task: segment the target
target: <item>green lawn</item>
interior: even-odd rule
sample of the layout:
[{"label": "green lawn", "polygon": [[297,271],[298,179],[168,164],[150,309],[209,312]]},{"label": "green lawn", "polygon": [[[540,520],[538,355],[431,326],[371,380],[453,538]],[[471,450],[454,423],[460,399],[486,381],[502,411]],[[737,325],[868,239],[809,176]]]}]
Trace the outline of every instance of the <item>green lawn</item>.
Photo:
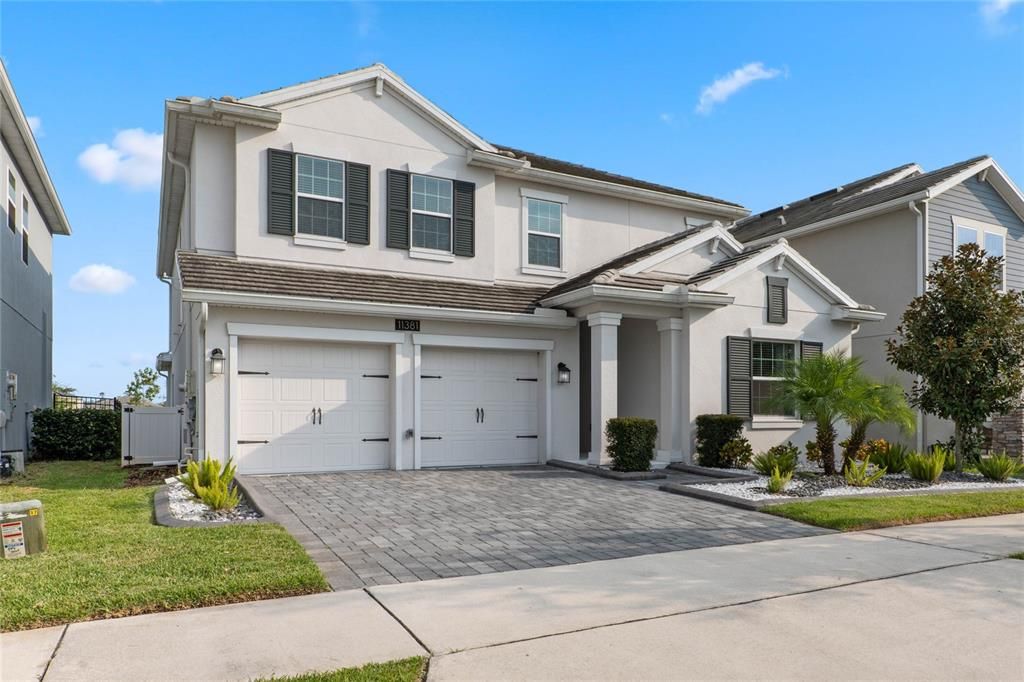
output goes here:
[{"label": "green lawn", "polygon": [[1024,552],[1013,554],[1008,557],[1008,558],[1021,560],[1024,560]]},{"label": "green lawn", "polygon": [[311,673],[290,677],[278,677],[270,678],[275,682],[416,682],[422,678],[425,671],[426,657],[413,657],[405,659],[378,664],[370,664],[357,668],[349,668],[328,672]]},{"label": "green lawn", "polygon": [[210,528],[166,528],[152,523],[152,499],[156,486],[122,488],[126,473],[113,462],[56,462],[30,464],[27,473],[0,487],[0,502],[40,498],[44,505],[49,550],[41,555],[0,562],[0,630],[9,631],[76,621],[310,593],[329,589],[322,575],[297,542],[277,524],[238,525]]},{"label": "green lawn", "polygon": [[764,512],[823,527],[846,531],[859,530],[937,521],[1024,512],[1024,490],[1006,490],[1002,491],[959,493],[955,494],[835,499],[821,499],[766,506]]}]

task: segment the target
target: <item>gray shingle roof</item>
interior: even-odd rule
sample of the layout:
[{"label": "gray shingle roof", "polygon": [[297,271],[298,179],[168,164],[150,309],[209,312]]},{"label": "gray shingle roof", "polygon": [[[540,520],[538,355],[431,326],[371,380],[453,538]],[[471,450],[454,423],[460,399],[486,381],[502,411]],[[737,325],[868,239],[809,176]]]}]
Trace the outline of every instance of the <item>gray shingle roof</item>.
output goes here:
[{"label": "gray shingle roof", "polygon": [[309,267],[244,261],[229,257],[179,251],[177,255],[180,274],[184,288],[320,298],[324,299],[530,314],[547,291],[546,287],[477,284],[448,280],[437,280],[381,274],[332,270]]},{"label": "gray shingle roof", "polygon": [[917,172],[904,179],[872,189],[870,187],[914,165],[908,164],[865,178],[860,179],[841,187],[814,195],[737,221],[731,232],[740,241],[747,242],[766,237],[783,236],[790,230],[915,194],[938,184],[988,157],[980,156],[925,173]]},{"label": "gray shingle roof", "polygon": [[665,185],[649,182],[626,176],[612,173],[582,165],[557,159],[490,142],[494,147],[503,152],[507,152],[527,160],[533,168],[643,189],[740,208],[744,208],[739,204],[706,195],[696,193]]}]

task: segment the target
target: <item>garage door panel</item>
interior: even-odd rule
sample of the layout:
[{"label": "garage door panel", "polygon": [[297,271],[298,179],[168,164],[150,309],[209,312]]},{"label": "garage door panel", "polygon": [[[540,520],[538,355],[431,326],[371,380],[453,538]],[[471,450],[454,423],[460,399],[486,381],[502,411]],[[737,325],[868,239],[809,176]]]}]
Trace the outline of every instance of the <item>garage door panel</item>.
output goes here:
[{"label": "garage door panel", "polygon": [[[269,440],[268,444],[238,444],[239,470],[244,473],[275,473],[356,469],[387,468],[390,458],[390,447],[387,441],[365,442],[364,438],[387,438],[391,420],[389,379],[367,379],[361,375],[369,373],[386,374],[390,357],[388,347],[306,342],[262,341],[243,339],[240,344],[241,367],[250,371],[267,371],[267,376],[240,376],[240,440]],[[320,417],[315,424],[312,415],[317,408]]]}]

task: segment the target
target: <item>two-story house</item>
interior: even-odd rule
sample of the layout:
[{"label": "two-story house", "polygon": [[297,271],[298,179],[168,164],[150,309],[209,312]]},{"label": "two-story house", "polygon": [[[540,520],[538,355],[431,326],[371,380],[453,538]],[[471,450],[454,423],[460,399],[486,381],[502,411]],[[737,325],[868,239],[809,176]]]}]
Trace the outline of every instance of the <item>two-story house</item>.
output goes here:
[{"label": "two-story house", "polygon": [[771,400],[785,361],[830,349],[848,350],[860,324],[884,317],[843,292],[784,241],[747,249],[721,226],[749,213],[734,203],[493,144],[469,130],[380,64],[244,98],[180,98],[166,102],[157,274],[169,284],[170,348],[161,365],[169,370],[171,404],[188,405],[189,445],[196,456],[231,457],[245,473],[544,463],[548,459],[607,461],[603,425],[614,415],[649,417],[659,422],[658,462],[662,465],[690,457],[695,415],[728,411],[743,415],[757,447],[811,433],[796,415],[780,413]]},{"label": "two-story house", "polygon": [[[864,359],[866,371],[877,377],[896,376],[909,390],[914,377],[896,371],[887,361],[885,340],[892,338],[908,303],[925,290],[927,272],[941,257],[951,255],[963,243],[978,243],[989,255],[1004,257],[1004,287],[1016,290],[1024,289],[1024,196],[993,159],[985,155],[927,172],[916,164],[906,164],[737,221],[730,233],[753,249],[783,237],[851,294],[869,301],[887,315],[884,322],[854,337],[853,353]],[[993,415],[993,447],[1020,454],[1024,448],[1024,412],[1018,410],[1010,415]],[[916,436],[907,438],[891,428],[879,428],[878,433],[890,439],[903,438],[920,449],[932,443],[949,439],[954,431],[951,422],[920,414]]]},{"label": "two-story house", "polygon": [[7,452],[25,452],[29,443],[30,415],[35,408],[50,406],[51,397],[52,363],[52,245],[54,235],[70,235],[69,224],[4,65],[0,62],[0,170],[3,178],[3,223],[0,227],[0,450]]}]

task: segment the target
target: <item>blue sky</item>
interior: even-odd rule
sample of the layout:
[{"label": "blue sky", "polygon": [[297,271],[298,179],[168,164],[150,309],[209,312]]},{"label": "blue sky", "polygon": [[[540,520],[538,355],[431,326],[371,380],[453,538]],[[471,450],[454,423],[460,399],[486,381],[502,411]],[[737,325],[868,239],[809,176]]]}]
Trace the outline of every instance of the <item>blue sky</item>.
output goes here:
[{"label": "blue sky", "polygon": [[492,141],[737,201],[758,211],[912,160],[930,169],[982,153],[991,153],[1020,186],[1024,181],[1024,5],[1000,0],[994,3],[514,4],[286,3],[4,3],[0,13],[0,50],[27,115],[37,119],[39,143],[75,233],[55,242],[54,372],[85,394],[120,393],[134,371],[166,348],[167,290],[154,273],[162,101],[180,95],[243,96],[379,61],[482,136]]}]

